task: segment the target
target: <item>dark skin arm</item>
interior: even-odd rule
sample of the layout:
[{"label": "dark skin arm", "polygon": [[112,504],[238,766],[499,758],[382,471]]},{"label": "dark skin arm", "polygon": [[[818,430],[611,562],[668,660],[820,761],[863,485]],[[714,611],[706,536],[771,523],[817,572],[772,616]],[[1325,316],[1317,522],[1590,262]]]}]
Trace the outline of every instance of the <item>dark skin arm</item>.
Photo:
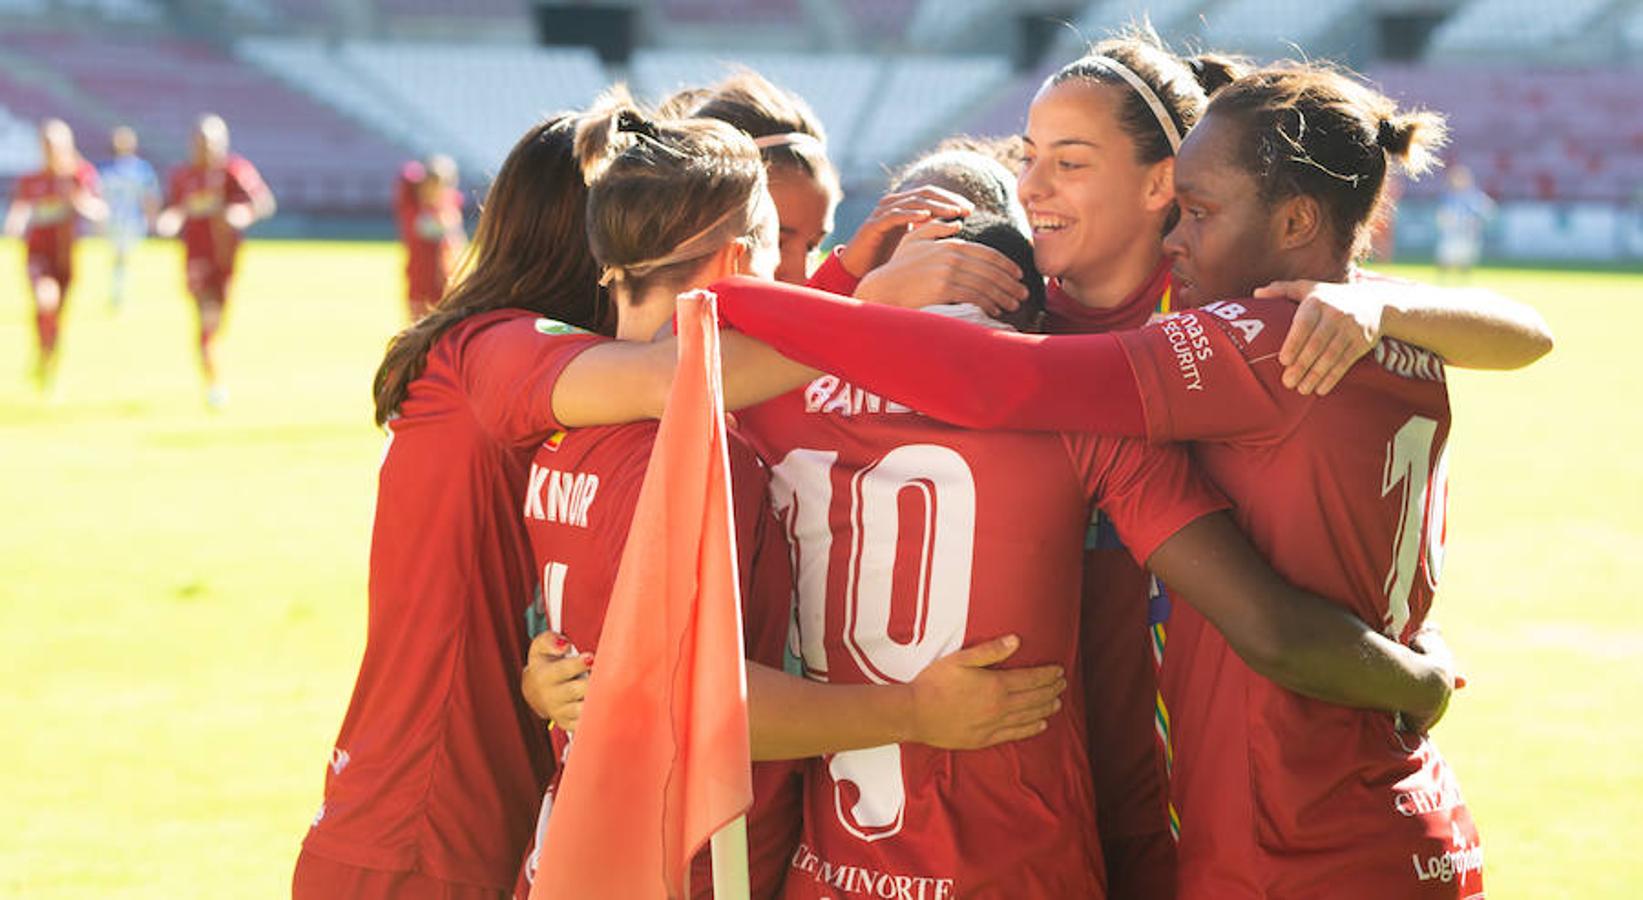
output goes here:
[{"label": "dark skin arm", "polygon": [[1342,607],[1292,587],[1268,566],[1226,514],[1218,513],[1198,519],[1179,531],[1155,551],[1146,564],[1170,587],[1208,619],[1251,670],[1292,691],[1327,702],[1399,713],[1409,728],[1425,732],[1441,718],[1453,688],[1452,676],[1439,662],[1383,636]]}]

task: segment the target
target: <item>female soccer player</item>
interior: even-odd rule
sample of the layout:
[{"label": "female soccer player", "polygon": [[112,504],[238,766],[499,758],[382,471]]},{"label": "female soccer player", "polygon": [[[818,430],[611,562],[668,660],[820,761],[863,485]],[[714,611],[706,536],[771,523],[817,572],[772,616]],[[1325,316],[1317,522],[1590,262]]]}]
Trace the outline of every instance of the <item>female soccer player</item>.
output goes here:
[{"label": "female soccer player", "polygon": [[[749,658],[753,758],[788,759],[907,740],[952,748],[983,746],[1037,734],[1058,704],[1063,674],[1053,665],[1001,673],[965,672],[1009,657],[1000,640],[943,658],[910,686],[842,687],[820,685],[780,673],[792,609],[786,542],[770,511],[765,474],[751,448],[732,430],[730,446]],[[616,151],[589,186],[589,242],[611,285],[619,341],[647,341],[672,319],[676,295],[738,271],[771,278],[778,264],[777,217],[765,184],[765,169],[753,140],[720,122],[702,119],[655,123],[620,103],[603,115],[590,117],[583,129],[615,131],[608,143]],[[557,432],[537,450],[525,496],[524,517],[542,579],[546,623],[582,652],[595,651],[657,426],[645,423]],[[759,764],[754,771],[755,805],[749,821],[754,895],[771,897],[779,889],[791,858],[799,824],[797,771],[790,765]],[[554,728],[556,759],[573,766],[567,730]],[[694,880],[696,894],[706,896],[712,885],[704,867]],[[1008,685],[1012,693],[1000,712],[991,685]],[[540,837],[551,809],[551,791],[537,830]]]},{"label": "female soccer player", "polygon": [[[493,182],[476,231],[472,264],[436,309],[393,341],[375,378],[377,421],[388,430],[373,531],[367,644],[358,679],[326,773],[325,798],[297,862],[293,891],[298,898],[400,896],[419,891],[488,898],[505,896],[515,879],[551,764],[543,731],[520,699],[517,678],[526,658],[522,621],[537,579],[520,513],[532,453],[556,429],[630,422],[658,416],[670,385],[676,350],[670,343],[607,342],[616,319],[587,246],[581,161],[598,151],[576,146],[576,116],[560,115],[529,130],[511,152]],[[757,343],[727,334],[721,348],[728,363],[744,352],[784,373],[775,386],[734,378],[726,383],[727,401],[740,406],[767,398],[801,379],[794,370]]]},{"label": "female soccer player", "polygon": [[[932,187],[887,192],[850,240],[836,248],[812,274],[808,259],[832,231],[835,208],[842,197],[837,170],[827,155],[825,131],[804,100],[746,69],[709,88],[686,91],[663,105],[688,115],[724,121],[753,138],[765,161],[773,199],[781,222],[781,261],[776,280],[869,299],[915,305],[951,301],[972,302],[991,308],[1020,302],[1019,270],[989,248],[937,241],[956,232],[957,226],[943,222],[970,215],[974,205],[952,192]],[[900,238],[909,227],[940,222],[920,235],[919,246],[889,265]]]},{"label": "female soccer player", "polygon": [[[1242,61],[1212,53],[1185,60],[1169,52],[1153,31],[1142,27],[1103,41],[1049,78],[1030,106],[1020,192],[1034,226],[1035,259],[1051,279],[1046,329],[1053,333],[1098,333],[1141,327],[1152,315],[1171,312],[1173,285],[1161,237],[1179,218],[1172,175],[1176,150],[1203,112],[1207,96],[1241,72]],[[1174,892],[1169,872],[1175,849],[1163,796],[1168,747],[1160,754],[1153,735],[1168,743],[1170,711],[1154,702],[1154,666],[1165,642],[1171,598],[1119,545],[1110,523],[1097,512],[1090,523],[1086,556],[1085,678],[1091,695],[1090,744],[1113,897],[1169,897]],[[1369,348],[1383,321],[1395,331],[1399,315],[1471,324],[1465,347],[1426,328],[1404,334],[1418,343],[1448,339],[1447,351],[1461,364],[1517,366],[1544,353],[1550,338],[1533,310],[1482,292],[1469,295],[1289,284],[1276,286],[1302,304],[1282,351],[1287,383],[1304,392],[1328,390],[1354,358]]]},{"label": "female soccer player", "polygon": [[4,235],[23,238],[26,248],[26,270],[34,302],[37,348],[34,380],[41,391],[49,388],[55,376],[60,322],[73,274],[73,248],[78,218],[101,222],[107,210],[99,196],[96,170],[77,153],[71,128],[60,119],[47,119],[41,123],[42,169],[19,177],[3,226]]},{"label": "female soccer player", "polygon": [[161,237],[180,236],[185,247],[185,272],[188,289],[196,304],[198,316],[198,346],[208,405],[219,408],[228,398],[220,379],[211,347],[222,322],[242,233],[253,224],[274,214],[276,208],[275,197],[253,165],[246,158],[230,152],[228,127],[220,116],[209,114],[198,118],[191,139],[191,161],[171,171],[166,206],[156,219],[155,230]]},{"label": "female soccer player", "polygon": [[456,164],[448,155],[436,154],[424,162],[411,162],[402,167],[396,187],[395,210],[401,238],[406,250],[407,303],[410,317],[413,322],[423,317],[441,297],[466,242],[462,219],[463,201]]},{"label": "female soccer player", "polygon": [[[1294,65],[1246,75],[1215,96],[1201,125],[1184,141],[1174,175],[1183,217],[1167,239],[1180,302],[1194,310],[1124,334],[1026,341],[889,309],[858,306],[816,295],[790,304],[749,283],[720,294],[729,321],[802,359],[901,398],[938,417],[971,425],[1091,429],[1197,443],[1194,455],[1235,504],[1240,523],[1295,583],[1347,600],[1351,612],[1404,642],[1415,636],[1429,607],[1441,557],[1447,402],[1441,356],[1395,340],[1384,340],[1325,398],[1289,391],[1277,354],[1298,309],[1277,299],[1215,300],[1248,296],[1270,281],[1337,283],[1351,279],[1390,166],[1419,172],[1442,127],[1436,116],[1398,113],[1389,100],[1331,70]],[[1435,747],[1380,716],[1305,700],[1242,668],[1212,631],[1183,608],[1177,613],[1165,665],[1165,694],[1175,697],[1176,759],[1172,790],[1182,817],[1182,890],[1186,896],[1470,896],[1481,889],[1481,851],[1458,787]],[[1440,315],[1434,345],[1477,346]],[[985,375],[953,360],[987,359]],[[1101,385],[1097,390],[1068,391],[1066,385]],[[894,346],[894,364],[876,356]]]}]

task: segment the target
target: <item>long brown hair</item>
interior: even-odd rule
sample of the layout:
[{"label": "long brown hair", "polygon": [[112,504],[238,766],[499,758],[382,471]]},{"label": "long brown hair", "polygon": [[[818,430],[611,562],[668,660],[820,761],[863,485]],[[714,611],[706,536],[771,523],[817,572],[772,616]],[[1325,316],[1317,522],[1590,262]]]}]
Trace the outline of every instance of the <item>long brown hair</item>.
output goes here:
[{"label": "long brown hair", "polygon": [[610,335],[614,321],[608,298],[598,283],[600,270],[587,249],[585,208],[587,193],[575,144],[577,117],[566,112],[531,127],[509,153],[489,189],[474,236],[456,278],[434,311],[393,338],[374,379],[375,419],[380,426],[397,414],[413,381],[422,374],[430,348],[448,329],[472,315],[505,308],[525,309],[591,331]]}]

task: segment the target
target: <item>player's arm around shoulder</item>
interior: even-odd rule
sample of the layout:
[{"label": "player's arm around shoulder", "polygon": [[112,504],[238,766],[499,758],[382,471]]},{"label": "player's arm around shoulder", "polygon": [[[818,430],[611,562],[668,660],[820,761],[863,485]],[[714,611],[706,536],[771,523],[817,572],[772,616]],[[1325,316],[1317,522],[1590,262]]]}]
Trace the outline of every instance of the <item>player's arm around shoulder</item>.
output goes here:
[{"label": "player's arm around shoulder", "polygon": [[1425,729],[1441,718],[1453,689],[1453,678],[1440,659],[1426,656],[1381,635],[1340,605],[1299,590],[1283,580],[1250,545],[1228,515],[1218,513],[1197,519],[1162,544],[1146,563],[1173,591],[1200,611],[1220,631],[1234,651],[1254,672],[1294,692],[1336,704],[1400,713],[1412,726]]},{"label": "player's arm around shoulder", "polygon": [[1442,288],[1394,279],[1370,277],[1348,284],[1307,281],[1279,281],[1257,290],[1256,297],[1286,299],[1299,305],[1281,352],[1285,385],[1305,394],[1328,394],[1357,360],[1369,352],[1382,337],[1394,338],[1438,353],[1448,365],[1484,369],[1516,369],[1529,365],[1551,351],[1555,340],[1544,318],[1532,307],[1484,288]]}]

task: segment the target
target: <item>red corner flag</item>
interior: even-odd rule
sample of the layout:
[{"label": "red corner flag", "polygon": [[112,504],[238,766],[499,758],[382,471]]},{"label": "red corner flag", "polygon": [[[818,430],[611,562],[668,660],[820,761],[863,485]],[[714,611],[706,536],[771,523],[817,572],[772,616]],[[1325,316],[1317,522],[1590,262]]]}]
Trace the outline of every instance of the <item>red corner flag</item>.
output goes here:
[{"label": "red corner flag", "polygon": [[715,304],[712,295],[680,299],[677,316],[679,359],[677,375],[656,438],[597,649],[599,666],[590,679],[587,699],[545,835],[542,858],[530,897],[644,898],[685,896],[690,860],[711,836],[748,810],[752,801],[743,645]]}]

